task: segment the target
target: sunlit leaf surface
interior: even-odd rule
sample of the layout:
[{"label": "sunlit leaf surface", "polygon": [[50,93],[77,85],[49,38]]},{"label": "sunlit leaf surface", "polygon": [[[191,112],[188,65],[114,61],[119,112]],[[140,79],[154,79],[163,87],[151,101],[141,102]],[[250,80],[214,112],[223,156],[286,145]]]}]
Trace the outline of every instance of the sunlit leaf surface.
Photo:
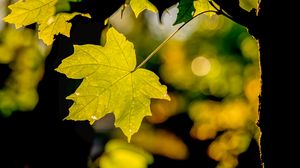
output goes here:
[{"label": "sunlit leaf surface", "polygon": [[[194,16],[197,15],[202,12],[206,11],[215,10],[209,3],[209,0],[196,0],[194,1],[194,5],[195,11]],[[204,14],[210,16],[216,15],[215,14],[214,12],[208,12]]]},{"label": "sunlit leaf surface", "polygon": [[41,23],[40,27],[39,25],[39,30],[38,34],[39,38],[43,40],[45,44],[50,45],[53,43],[54,39],[54,35],[62,34],[68,37],[70,37],[70,32],[72,24],[72,23],[68,22],[76,16],[79,15],[90,18],[92,17],[88,14],[83,14],[76,12],[75,12],[70,14],[68,13],[58,13],[57,15],[53,16]]},{"label": "sunlit leaf surface", "polygon": [[62,34],[68,37],[70,36],[70,32],[72,24],[70,22],[71,19],[78,15],[85,17],[91,18],[90,14],[83,14],[76,12],[70,14],[68,13],[60,13],[56,14],[56,6],[57,0],[28,0],[25,1],[21,0],[9,6],[12,11],[9,15],[2,19],[6,22],[11,23],[16,25],[16,28],[18,28],[29,25],[34,23],[38,23],[39,27],[38,37],[42,40],[45,44],[50,45],[54,42],[54,35]]},{"label": "sunlit leaf surface", "polygon": [[130,0],[130,5],[136,17],[138,17],[141,12],[147,9],[148,10],[149,10],[156,13],[158,12],[157,8],[150,2],[147,0]]},{"label": "sunlit leaf surface", "polygon": [[64,73],[70,78],[79,79],[85,79],[74,93],[67,98],[74,101],[69,114],[65,119],[78,120],[89,120],[91,124],[96,120],[100,119],[108,113],[113,112],[115,116],[115,126],[120,128],[128,138],[129,142],[132,135],[137,132],[144,117],[151,115],[150,102],[150,98],[165,99],[169,99],[166,86],[161,85],[157,76],[152,72],[141,68],[135,69],[136,65],[136,60],[135,51],[131,42],[127,41],[123,35],[117,32],[114,28],[110,28],[107,33],[107,40],[105,46],[91,45],[74,46],[74,54],[63,60],[57,71]]},{"label": "sunlit leaf surface", "polygon": [[22,1],[24,0],[19,0],[19,1],[9,6],[9,7],[12,11],[9,15],[4,18],[3,20],[9,23],[15,24],[17,28],[21,28],[20,27],[29,25],[35,23],[40,23],[49,18],[55,14],[55,5],[57,1],[58,0],[30,0]]}]

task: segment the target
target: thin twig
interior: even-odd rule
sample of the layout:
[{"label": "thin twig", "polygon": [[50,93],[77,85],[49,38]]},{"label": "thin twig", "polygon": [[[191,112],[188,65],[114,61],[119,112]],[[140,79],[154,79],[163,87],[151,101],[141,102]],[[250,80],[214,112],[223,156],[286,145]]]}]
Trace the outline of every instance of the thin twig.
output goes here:
[{"label": "thin twig", "polygon": [[187,21],[183,24],[177,29],[173,32],[158,46],[146,57],[146,59],[141,62],[133,71],[138,70],[136,69],[140,68],[152,58],[166,43],[179,31],[187,24],[195,18],[203,14],[211,12],[218,14],[219,12],[219,10],[215,11],[216,10],[206,10],[208,11],[204,11],[196,15],[192,18]]},{"label": "thin twig", "polygon": [[218,9],[214,3],[212,3],[214,2],[210,0],[208,1],[210,5],[218,11],[218,13],[216,14],[222,15],[232,20],[233,20],[233,17],[226,13],[222,8]]}]

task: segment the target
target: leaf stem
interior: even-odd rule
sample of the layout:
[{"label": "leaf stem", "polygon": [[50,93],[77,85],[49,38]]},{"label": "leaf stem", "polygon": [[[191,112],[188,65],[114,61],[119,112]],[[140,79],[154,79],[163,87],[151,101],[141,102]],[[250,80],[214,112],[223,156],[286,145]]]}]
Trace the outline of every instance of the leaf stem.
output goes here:
[{"label": "leaf stem", "polygon": [[222,15],[232,20],[233,20],[233,17],[229,15],[225,12],[224,11],[220,6],[220,9],[217,8],[215,4],[214,4],[212,0],[210,0],[208,1],[211,6],[217,10],[217,13],[218,15]]},{"label": "leaf stem", "polygon": [[[215,10],[210,10],[204,11],[198,14],[187,21],[183,24],[177,29],[173,32],[161,43],[139,64],[133,71],[138,70],[136,69],[140,68],[150,60],[164,45],[178,32],[186,25],[195,18],[201,15],[206,13],[213,12],[217,14],[222,14],[219,12],[221,11],[217,9]],[[222,13],[223,15],[223,12]]]}]

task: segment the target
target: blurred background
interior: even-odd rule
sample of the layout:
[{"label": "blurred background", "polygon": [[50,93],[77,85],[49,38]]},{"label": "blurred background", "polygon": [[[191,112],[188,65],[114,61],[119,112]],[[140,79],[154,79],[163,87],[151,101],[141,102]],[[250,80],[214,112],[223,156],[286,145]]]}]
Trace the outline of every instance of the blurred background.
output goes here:
[{"label": "blurred background", "polygon": [[[136,19],[130,7],[119,8],[123,3],[112,1],[104,6],[99,2],[88,0],[84,2],[71,3],[69,11],[91,12],[92,20],[78,16],[72,20],[73,25],[70,38],[59,35],[52,46],[45,46],[37,37],[35,24],[16,30],[13,26],[0,21],[0,149],[1,158],[0,167],[20,167],[24,168],[41,167],[144,168],[181,167],[229,168],[260,167],[260,157],[258,144],[260,135],[259,129],[256,125],[258,118],[258,96],[260,92],[260,78],[258,52],[256,40],[250,36],[245,28],[221,16],[201,15],[183,27],[144,67],[153,71],[160,77],[161,83],[167,85],[171,101],[153,100],[151,104],[152,116],[145,118],[139,132],[132,137],[132,142],[128,144],[125,137],[120,130],[113,127],[114,115],[108,115],[96,122],[91,126],[87,122],[77,122],[62,120],[68,113],[68,109],[72,103],[64,98],[73,92],[81,81],[68,79],[63,75],[54,71],[62,59],[72,54],[73,50],[72,44],[105,44],[105,31],[104,20],[109,17],[109,23],[128,38],[135,46],[138,64],[144,59],[170,34],[177,29],[180,25],[173,26],[178,10],[176,5],[170,5],[168,9],[159,15],[146,10]],[[0,18],[8,14],[8,1],[0,0]],[[256,1],[241,1],[242,6],[248,10],[255,6]],[[161,5],[156,1],[155,6]]]}]

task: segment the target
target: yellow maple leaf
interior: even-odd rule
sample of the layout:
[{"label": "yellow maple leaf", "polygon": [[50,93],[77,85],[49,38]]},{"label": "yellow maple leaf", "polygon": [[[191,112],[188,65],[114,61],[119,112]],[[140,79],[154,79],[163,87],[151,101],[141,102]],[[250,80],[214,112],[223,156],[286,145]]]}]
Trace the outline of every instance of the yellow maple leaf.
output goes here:
[{"label": "yellow maple leaf", "polygon": [[160,84],[159,79],[154,73],[148,70],[140,68],[136,68],[136,57],[134,47],[132,43],[126,40],[125,36],[116,31],[114,28],[110,28],[107,33],[107,40],[104,47],[96,45],[75,45],[73,54],[62,61],[62,62],[56,70],[67,75],[67,77],[77,79],[83,79],[81,84],[74,93],[66,98],[73,100],[74,104],[69,109],[69,114],[65,119],[76,120],[89,120],[91,124],[96,120],[100,119],[108,113],[113,112],[115,116],[115,126],[120,128],[128,138],[129,142],[132,135],[137,132],[144,117],[151,115],[150,102],[150,98],[165,99],[170,100],[168,95],[166,86]]},{"label": "yellow maple leaf", "polygon": [[[213,6],[209,3],[209,0],[195,0],[194,3],[195,12],[194,15],[195,16],[202,12],[211,10],[215,10]],[[211,16],[215,15],[215,12],[209,12],[205,13],[207,16]]]},{"label": "yellow maple leaf", "polygon": [[70,32],[72,24],[69,21],[76,16],[79,15],[90,18],[92,17],[88,14],[83,14],[76,12],[70,14],[68,13],[59,13],[56,15],[51,17],[46,21],[42,22],[39,27],[39,30],[38,35],[40,39],[42,39],[45,44],[50,45],[53,43],[54,39],[54,35],[62,34],[68,37],[70,37]]},{"label": "yellow maple leaf", "polygon": [[146,10],[146,9],[151,11],[155,13],[159,12],[158,11],[156,7],[150,2],[147,0],[130,0],[130,5],[136,17],[138,17],[138,16],[142,11]]},{"label": "yellow maple leaf", "polygon": [[20,28],[20,27],[29,25],[35,23],[40,23],[49,18],[55,14],[55,5],[57,1],[58,0],[28,0],[22,1],[24,0],[19,0],[19,1],[9,6],[9,7],[12,11],[9,15],[2,19],[6,22],[10,23],[15,24],[16,28]]},{"label": "yellow maple leaf", "polygon": [[54,35],[62,34],[68,37],[70,36],[70,32],[72,24],[69,21],[76,16],[79,15],[90,18],[92,17],[88,14],[83,14],[76,12],[70,14],[68,13],[59,13],[55,15],[56,10],[56,6],[57,0],[20,0],[14,4],[13,4],[8,7],[13,11],[9,15],[2,19],[5,21],[12,24],[15,24],[17,28],[35,23],[39,23],[39,31],[38,35],[40,39],[42,39],[45,44],[50,45],[54,42]]}]

